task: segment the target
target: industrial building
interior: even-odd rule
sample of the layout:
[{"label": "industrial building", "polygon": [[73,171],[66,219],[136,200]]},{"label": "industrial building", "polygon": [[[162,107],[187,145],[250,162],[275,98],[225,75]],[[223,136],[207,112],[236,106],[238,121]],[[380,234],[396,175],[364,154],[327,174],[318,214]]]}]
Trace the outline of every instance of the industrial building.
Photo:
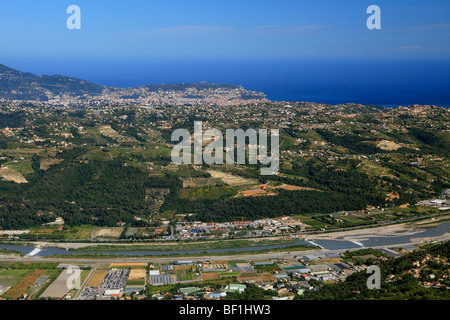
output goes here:
[{"label": "industrial building", "polygon": [[152,285],[162,285],[173,284],[174,282],[173,276],[169,274],[161,274],[157,275],[154,275],[150,276],[150,280]]}]

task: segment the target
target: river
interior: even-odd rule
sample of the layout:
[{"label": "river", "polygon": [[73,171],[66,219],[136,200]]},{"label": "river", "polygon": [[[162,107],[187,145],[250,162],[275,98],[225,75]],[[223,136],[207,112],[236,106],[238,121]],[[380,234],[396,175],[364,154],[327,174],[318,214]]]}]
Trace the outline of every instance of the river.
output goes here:
[{"label": "river", "polygon": [[392,246],[411,243],[413,238],[439,237],[450,231],[450,222],[442,222],[435,227],[427,229],[419,229],[414,232],[407,232],[407,234],[391,234],[372,236],[364,236],[364,240],[356,241],[341,240],[337,239],[329,240],[314,240],[310,241],[304,240],[300,240],[292,244],[265,246],[258,246],[234,248],[201,250],[171,251],[98,251],[94,252],[70,251],[58,248],[48,247],[39,248],[38,250],[32,246],[0,244],[0,248],[13,249],[20,251],[27,255],[42,257],[55,255],[92,254],[115,254],[140,256],[155,255],[188,254],[216,253],[237,252],[248,251],[267,250],[279,248],[285,248],[296,245],[308,245],[310,246],[317,245],[324,249],[331,250],[342,250],[369,247]]}]

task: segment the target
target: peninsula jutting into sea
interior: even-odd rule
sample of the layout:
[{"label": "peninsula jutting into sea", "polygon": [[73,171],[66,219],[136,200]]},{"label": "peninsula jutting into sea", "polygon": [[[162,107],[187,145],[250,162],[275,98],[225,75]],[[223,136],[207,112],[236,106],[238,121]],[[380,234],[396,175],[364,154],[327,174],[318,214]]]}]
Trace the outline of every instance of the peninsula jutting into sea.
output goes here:
[{"label": "peninsula jutting into sea", "polygon": [[38,76],[31,73],[21,72],[0,64],[0,102],[7,102],[13,104],[33,103],[40,105],[63,106],[90,106],[122,104],[159,104],[180,105],[187,104],[200,105],[198,104],[223,106],[230,105],[251,104],[251,103],[268,101],[263,93],[247,90],[240,86],[229,84],[219,84],[204,82],[189,84],[171,84],[149,85],[133,88],[114,88],[91,83],[87,81],[60,75],[44,76]]}]

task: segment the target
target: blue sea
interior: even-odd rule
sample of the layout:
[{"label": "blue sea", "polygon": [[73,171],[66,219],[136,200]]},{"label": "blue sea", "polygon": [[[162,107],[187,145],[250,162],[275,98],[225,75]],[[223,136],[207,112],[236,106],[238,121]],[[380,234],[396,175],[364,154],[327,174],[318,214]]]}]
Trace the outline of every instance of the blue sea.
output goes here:
[{"label": "blue sea", "polygon": [[31,61],[17,60],[8,64],[8,61],[2,62],[14,68],[38,74],[62,74],[87,80],[99,84],[120,87],[131,87],[149,84],[172,83],[188,83],[204,81],[219,83],[231,83],[243,86],[248,89],[264,92],[270,101],[307,101],[334,104],[350,102],[380,105],[391,107],[402,105],[423,104],[431,104],[446,107],[450,107],[450,61],[418,61],[368,60],[364,61],[340,60],[298,60],[292,59],[280,60],[268,59],[264,60],[219,58],[213,59],[142,59],[131,60],[125,59],[43,59]]}]

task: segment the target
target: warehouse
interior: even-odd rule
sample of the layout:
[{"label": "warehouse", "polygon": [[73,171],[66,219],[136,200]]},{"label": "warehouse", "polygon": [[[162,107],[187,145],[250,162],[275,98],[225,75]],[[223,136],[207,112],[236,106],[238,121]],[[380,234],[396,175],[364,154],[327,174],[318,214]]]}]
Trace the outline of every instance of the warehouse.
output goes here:
[{"label": "warehouse", "polygon": [[274,265],[274,262],[270,261],[263,261],[261,262],[254,262],[254,266],[265,266]]},{"label": "warehouse", "polygon": [[173,284],[173,276],[169,274],[163,274],[161,275],[156,275],[150,276],[152,286],[153,285],[160,285]]},{"label": "warehouse", "polygon": [[226,287],[225,291],[230,291],[234,292],[236,291],[240,292],[244,292],[246,288],[246,285],[244,284],[230,284]]},{"label": "warehouse", "polygon": [[184,294],[190,294],[195,293],[200,291],[200,288],[196,287],[186,287],[184,288],[180,288],[180,292]]},{"label": "warehouse", "polygon": [[158,270],[150,270],[149,273],[150,276],[155,276],[160,275],[160,271]]},{"label": "warehouse", "polygon": [[193,265],[195,264],[194,261],[173,261],[173,265]]},{"label": "warehouse", "polygon": [[121,292],[121,290],[119,289],[107,289],[109,290],[105,290],[104,295],[106,297],[119,297]]}]

